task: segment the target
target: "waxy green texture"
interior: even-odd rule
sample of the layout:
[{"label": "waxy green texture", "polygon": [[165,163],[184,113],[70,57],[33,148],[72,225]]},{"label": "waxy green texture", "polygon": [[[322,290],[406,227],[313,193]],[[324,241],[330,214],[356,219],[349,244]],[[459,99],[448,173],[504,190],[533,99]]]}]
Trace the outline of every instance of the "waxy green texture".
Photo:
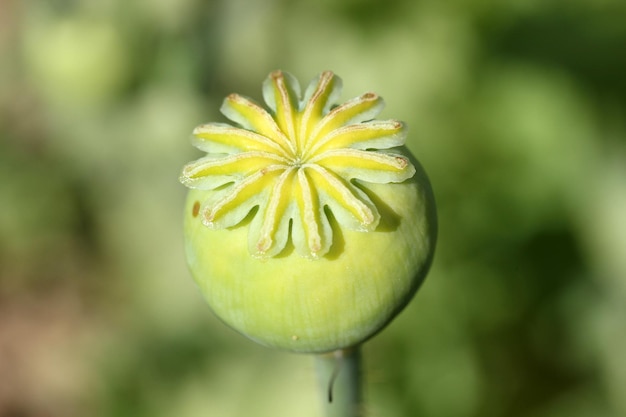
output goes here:
[{"label": "waxy green texture", "polygon": [[325,352],[359,344],[379,331],[409,302],[425,276],[432,259],[436,236],[436,222],[433,196],[425,173],[405,146],[406,128],[402,122],[373,120],[383,107],[382,99],[373,93],[368,93],[335,107],[342,81],[330,72],[324,72],[301,94],[297,81],[288,74],[276,71],[265,81],[263,91],[269,110],[242,96],[230,95],[225,100],[221,111],[239,126],[213,123],[200,126],[194,130],[194,145],[208,154],[183,168],[181,181],[190,188],[185,211],[186,254],[193,275],[213,311],[226,323],[243,334],[265,345],[301,352]]}]

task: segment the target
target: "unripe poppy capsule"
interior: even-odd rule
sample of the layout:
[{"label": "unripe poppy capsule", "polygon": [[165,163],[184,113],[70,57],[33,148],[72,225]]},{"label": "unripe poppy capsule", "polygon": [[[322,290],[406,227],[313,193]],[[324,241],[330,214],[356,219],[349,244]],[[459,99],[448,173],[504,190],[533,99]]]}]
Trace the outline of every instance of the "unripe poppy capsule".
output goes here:
[{"label": "unripe poppy capsule", "polygon": [[298,352],[325,352],[357,345],[378,332],[406,306],[423,280],[432,260],[436,237],[436,219],[433,195],[424,171],[405,146],[406,128],[402,122],[391,120],[373,121],[384,105],[381,98],[370,92],[333,108],[341,87],[341,80],[331,72],[325,72],[312,81],[302,97],[297,81],[289,74],[276,71],[264,82],[263,93],[269,111],[251,100],[238,95],[230,95],[224,101],[222,112],[239,126],[212,123],[194,129],[194,144],[208,155],[185,166],[180,180],[190,188],[185,209],[185,234],[187,259],[193,276],[212,310],[228,325],[252,339],[265,345]]}]

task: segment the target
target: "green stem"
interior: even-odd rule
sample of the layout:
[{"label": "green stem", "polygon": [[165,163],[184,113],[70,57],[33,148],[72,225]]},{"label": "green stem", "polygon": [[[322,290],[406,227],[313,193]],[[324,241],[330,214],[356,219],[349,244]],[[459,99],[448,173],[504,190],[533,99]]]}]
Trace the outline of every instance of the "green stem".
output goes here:
[{"label": "green stem", "polygon": [[326,417],[362,417],[362,382],[361,349],[359,345],[351,348],[339,350],[326,354],[316,356],[316,367],[322,402]]}]

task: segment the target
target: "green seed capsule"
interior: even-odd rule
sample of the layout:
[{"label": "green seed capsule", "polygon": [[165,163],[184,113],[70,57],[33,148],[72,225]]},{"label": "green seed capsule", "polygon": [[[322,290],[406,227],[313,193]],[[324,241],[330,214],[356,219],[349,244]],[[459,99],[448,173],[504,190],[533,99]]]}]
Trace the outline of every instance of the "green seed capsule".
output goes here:
[{"label": "green seed capsule", "polygon": [[201,125],[194,132],[196,146],[207,152],[207,156],[184,167],[181,181],[190,188],[185,211],[186,252],[191,271],[210,307],[229,326],[263,345],[300,352],[326,352],[359,344],[381,330],[409,302],[425,276],[432,258],[436,236],[434,199],[426,175],[404,145],[406,130],[402,123],[395,121],[371,121],[382,107],[382,99],[370,93],[330,109],[341,85],[339,78],[327,71],[312,82],[302,98],[296,81],[288,74],[274,72],[264,84],[264,98],[270,108],[269,112],[248,99],[233,94],[226,99],[221,111],[241,127],[218,124]]}]

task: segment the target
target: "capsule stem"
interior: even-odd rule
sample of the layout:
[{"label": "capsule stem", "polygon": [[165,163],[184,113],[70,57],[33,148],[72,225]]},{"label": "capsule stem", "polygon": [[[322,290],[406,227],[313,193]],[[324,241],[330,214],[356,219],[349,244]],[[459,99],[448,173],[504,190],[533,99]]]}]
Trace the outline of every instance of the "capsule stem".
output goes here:
[{"label": "capsule stem", "polygon": [[315,356],[315,362],[322,404],[326,417],[363,417],[362,390],[362,370],[361,347],[358,345],[353,347]]}]

